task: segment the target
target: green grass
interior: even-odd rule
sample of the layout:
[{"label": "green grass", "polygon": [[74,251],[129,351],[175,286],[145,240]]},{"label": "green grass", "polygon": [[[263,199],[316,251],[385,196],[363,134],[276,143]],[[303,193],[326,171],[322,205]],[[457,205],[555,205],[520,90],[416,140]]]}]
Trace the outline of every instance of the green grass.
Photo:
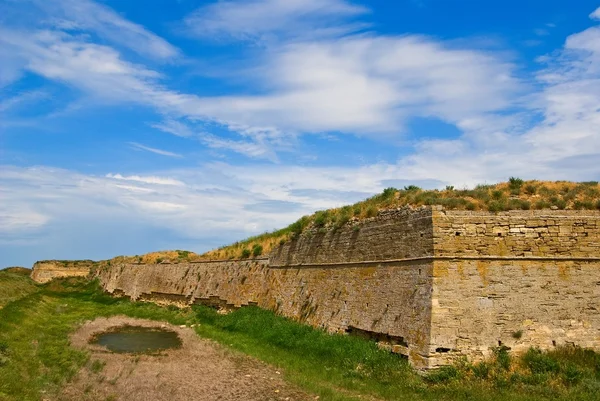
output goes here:
[{"label": "green grass", "polygon": [[0,270],[0,309],[2,308],[10,302],[17,300],[32,293],[37,292],[39,288],[29,277],[28,275],[30,271],[26,269],[21,269],[14,268],[10,269]]},{"label": "green grass", "polygon": [[481,400],[485,401],[558,400],[596,400],[600,390],[600,354],[576,348],[560,348],[552,352],[543,352],[533,349],[520,358],[511,357],[504,349],[498,349],[494,360],[473,365],[463,363],[442,369],[423,377],[416,373],[403,358],[380,349],[372,342],[349,336],[332,335],[292,321],[255,307],[242,308],[227,315],[220,315],[214,309],[198,306],[183,310],[114,298],[100,292],[97,283],[89,283],[81,279],[63,279],[41,286],[34,286],[37,290],[9,303],[0,311],[0,401],[37,400],[55,394],[83,365],[96,372],[104,368],[98,361],[91,361],[88,354],[69,347],[68,334],[84,322],[97,317],[121,314],[140,318],[167,321],[173,324],[198,324],[195,329],[199,335],[262,360],[281,370],[286,379],[306,390],[320,396],[320,400],[384,399],[389,400]]},{"label": "green grass", "polygon": [[[348,336],[329,334],[275,315],[271,312],[254,307],[242,308],[228,315],[221,315],[206,307],[194,307],[201,324],[196,329],[201,336],[210,338],[276,366],[286,372],[286,378],[292,382],[319,395],[322,400],[345,400],[362,399],[367,396],[390,400],[597,400],[600,388],[600,354],[577,348],[561,348],[553,352],[540,352],[534,349],[520,358],[511,357],[504,348],[496,350],[495,358],[490,361],[473,365],[465,362],[429,373],[426,377],[420,376],[400,357],[380,349],[372,342]],[[554,366],[541,377],[537,369],[529,369],[536,357],[544,360],[536,364]]]},{"label": "green grass", "polygon": [[193,317],[190,311],[182,311],[159,307],[152,304],[137,304],[125,300],[115,299],[100,293],[96,283],[85,283],[81,280],[72,280],[53,281],[47,285],[39,287],[39,291],[7,304],[0,312],[0,400],[4,401],[13,400],[17,401],[40,400],[42,394],[53,394],[84,365],[89,362],[88,354],[69,347],[68,334],[84,322],[96,317],[122,314],[135,317],[168,321],[174,324],[183,324]]}]

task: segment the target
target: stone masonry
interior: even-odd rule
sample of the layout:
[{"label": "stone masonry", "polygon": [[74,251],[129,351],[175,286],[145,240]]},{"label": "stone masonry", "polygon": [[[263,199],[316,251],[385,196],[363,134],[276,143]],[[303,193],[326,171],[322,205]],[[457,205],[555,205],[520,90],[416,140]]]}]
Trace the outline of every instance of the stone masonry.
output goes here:
[{"label": "stone masonry", "polygon": [[[273,310],[280,314],[332,332],[346,332],[372,338],[396,352],[406,355],[416,368],[430,368],[450,363],[455,358],[465,356],[473,361],[488,356],[492,348],[504,345],[517,352],[532,346],[547,348],[567,344],[600,349],[600,213],[595,211],[514,211],[501,213],[449,211],[436,207],[424,207],[416,209],[405,208],[380,212],[377,217],[329,231],[305,233],[275,249],[267,259],[144,264],[116,263],[93,272],[107,292],[139,300],[182,305],[201,303],[224,307],[254,305]],[[51,277],[40,272],[49,266],[35,266],[33,275]]]}]

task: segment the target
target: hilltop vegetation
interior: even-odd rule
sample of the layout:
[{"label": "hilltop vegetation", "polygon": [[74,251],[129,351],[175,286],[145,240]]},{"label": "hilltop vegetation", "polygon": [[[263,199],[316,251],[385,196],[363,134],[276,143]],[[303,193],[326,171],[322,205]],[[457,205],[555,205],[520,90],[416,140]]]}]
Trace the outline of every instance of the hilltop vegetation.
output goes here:
[{"label": "hilltop vegetation", "polygon": [[425,190],[413,185],[402,188],[386,188],[383,192],[365,200],[351,205],[317,212],[309,216],[305,216],[285,228],[256,236],[213,250],[201,255],[183,251],[156,252],[141,256],[136,256],[134,260],[145,263],[170,260],[217,260],[250,258],[268,254],[271,250],[293,237],[307,230],[322,230],[339,228],[347,224],[354,224],[361,220],[374,217],[382,210],[407,206],[416,207],[427,205],[439,205],[449,210],[464,210],[498,212],[513,210],[572,209],[600,210],[600,185],[597,181],[579,183],[564,181],[525,181],[519,178],[511,177],[508,182],[490,185],[486,184],[478,185],[472,189],[459,189],[449,186],[441,190]]}]

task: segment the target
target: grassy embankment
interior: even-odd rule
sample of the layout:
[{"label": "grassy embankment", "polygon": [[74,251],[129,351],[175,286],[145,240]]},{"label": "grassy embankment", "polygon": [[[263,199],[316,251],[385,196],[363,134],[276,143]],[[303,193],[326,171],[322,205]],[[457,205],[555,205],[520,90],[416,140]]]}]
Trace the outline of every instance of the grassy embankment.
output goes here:
[{"label": "grassy embankment", "polygon": [[600,393],[600,354],[575,348],[563,348],[547,354],[533,350],[520,358],[512,358],[503,350],[498,350],[495,360],[473,366],[466,363],[437,371],[424,378],[413,371],[402,358],[379,349],[373,342],[337,334],[333,336],[253,307],[240,309],[228,315],[220,315],[205,306],[182,310],[112,298],[100,292],[96,284],[74,279],[55,281],[43,286],[36,286],[37,290],[7,304],[0,312],[0,400],[38,400],[44,395],[52,395],[83,366],[100,375],[98,366],[85,353],[68,347],[68,333],[86,320],[101,316],[121,314],[136,317],[168,321],[174,324],[200,324],[196,328],[198,334],[260,359],[283,371],[286,379],[319,396],[321,400],[344,400],[371,399],[404,400],[597,400]]},{"label": "grassy embankment", "polygon": [[307,230],[318,230],[333,229],[365,219],[376,216],[379,211],[409,205],[415,207],[426,205],[440,205],[447,209],[456,210],[479,210],[495,212],[512,210],[575,209],[600,210],[600,186],[598,182],[536,181],[526,181],[513,177],[507,182],[490,185],[478,185],[472,189],[459,189],[449,186],[442,190],[424,190],[415,186],[408,186],[403,189],[387,188],[382,193],[355,204],[333,209],[317,212],[309,216],[305,216],[289,226],[282,229],[266,233],[198,255],[187,251],[173,251],[155,252],[141,256],[129,257],[127,259],[144,263],[153,263],[165,260],[175,261],[216,259],[221,260],[255,257],[266,254],[283,242]]},{"label": "grassy embankment", "polygon": [[28,269],[14,267],[16,268],[8,268],[0,271],[0,309],[2,309],[6,304],[30,294],[38,291],[38,286],[29,278],[30,270]]}]

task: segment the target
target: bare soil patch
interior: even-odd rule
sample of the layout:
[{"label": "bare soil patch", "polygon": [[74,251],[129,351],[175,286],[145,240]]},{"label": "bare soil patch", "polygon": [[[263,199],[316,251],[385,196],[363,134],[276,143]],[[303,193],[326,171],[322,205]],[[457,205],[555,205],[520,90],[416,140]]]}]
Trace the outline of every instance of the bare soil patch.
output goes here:
[{"label": "bare soil patch", "polygon": [[[117,316],[109,318],[100,318],[85,324],[70,337],[72,346],[91,351],[91,357],[89,361],[55,399],[60,401],[103,400],[185,401],[190,400],[246,400],[250,401],[283,400],[315,400],[314,396],[304,393],[283,380],[281,372],[263,363],[246,356],[224,348],[211,341],[200,338],[192,328],[176,326],[160,322]],[[177,332],[182,341],[182,347],[157,354],[123,354],[113,353],[101,346],[89,343],[90,338],[99,333],[123,325],[150,327],[160,327]]]}]

